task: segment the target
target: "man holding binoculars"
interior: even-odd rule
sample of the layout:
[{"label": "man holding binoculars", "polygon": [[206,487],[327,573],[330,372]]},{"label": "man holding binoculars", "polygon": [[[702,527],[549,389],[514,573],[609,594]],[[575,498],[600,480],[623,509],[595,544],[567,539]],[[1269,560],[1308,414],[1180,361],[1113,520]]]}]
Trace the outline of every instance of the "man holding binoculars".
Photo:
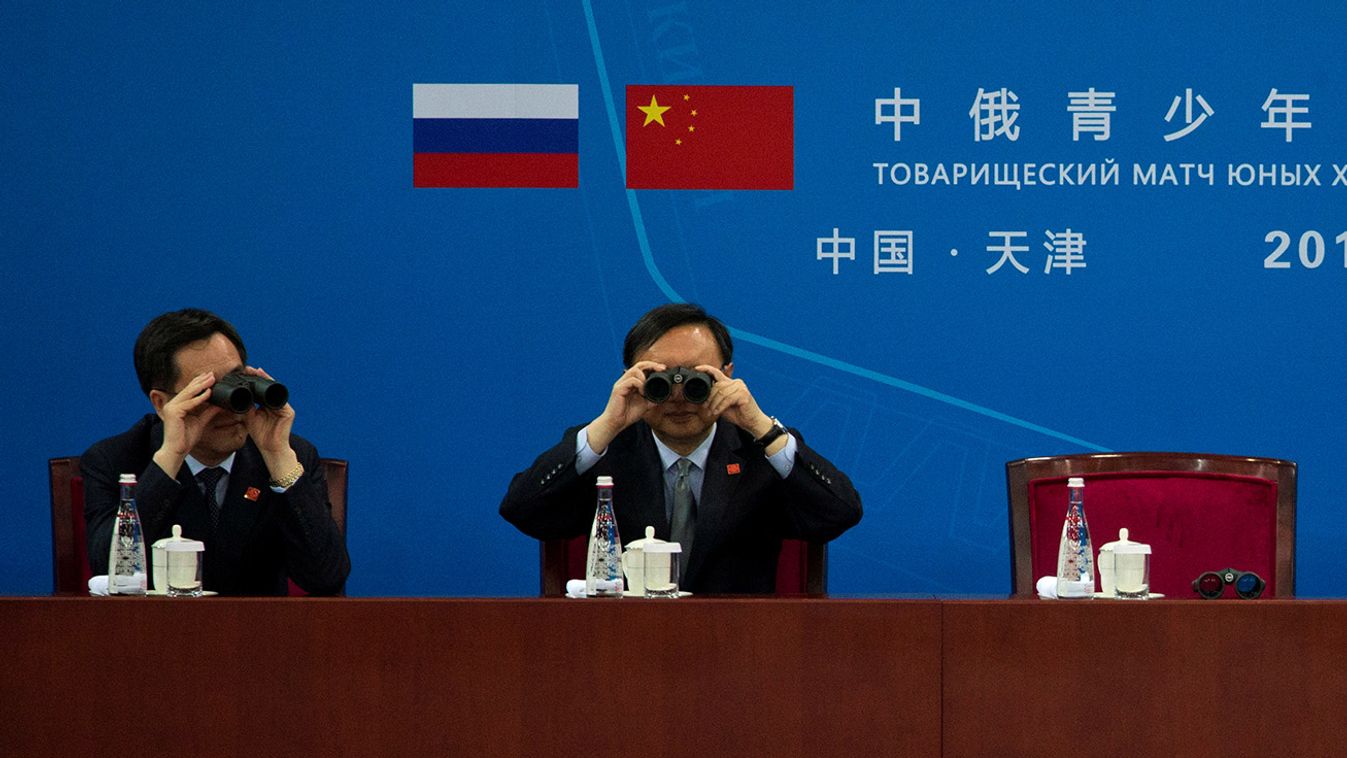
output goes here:
[{"label": "man holding binoculars", "polygon": [[155,409],[124,433],[96,443],[81,457],[90,566],[95,574],[106,573],[112,529],[119,502],[118,474],[137,474],[137,504],[147,545],[170,534],[173,524],[181,524],[184,536],[205,542],[204,588],[224,594],[287,594],[288,578],[312,594],[340,593],[350,569],[344,538],[330,515],[326,483],[317,451],[311,443],[290,433],[296,416],[285,388],[260,369],[246,365],[246,348],[234,327],[216,315],[196,308],[163,314],[150,322],[137,339],[133,356],[140,384]]},{"label": "man holding binoculars", "polygon": [[500,507],[501,515],[529,536],[539,539],[571,538],[587,534],[595,511],[595,476],[612,476],[619,532],[627,541],[643,536],[646,525],[655,527],[657,537],[683,543],[683,587],[695,593],[772,594],[782,538],[827,542],[861,520],[861,499],[845,474],[804,444],[802,437],[762,411],[743,380],[733,378],[732,339],[722,323],[694,304],[669,304],[649,311],[629,330],[624,343],[624,371],[613,386],[602,413],[588,424],[571,428],[528,469],[515,476]]}]

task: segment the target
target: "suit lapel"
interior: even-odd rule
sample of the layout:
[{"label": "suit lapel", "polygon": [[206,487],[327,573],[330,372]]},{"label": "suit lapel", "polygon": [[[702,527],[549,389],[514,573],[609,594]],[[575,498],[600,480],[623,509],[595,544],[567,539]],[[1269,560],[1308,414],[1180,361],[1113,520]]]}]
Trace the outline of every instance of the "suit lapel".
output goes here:
[{"label": "suit lapel", "polygon": [[[663,465],[650,428],[642,421],[635,437],[635,449],[633,455],[635,466],[630,470],[644,474],[632,477],[631,488],[628,493],[629,503],[619,504],[617,508],[627,508],[631,516],[627,521],[634,531],[629,534],[625,531],[621,534],[625,542],[643,538],[646,525],[655,527],[657,538],[669,540],[670,526],[665,510]],[[652,471],[656,474],[652,477],[643,473]],[[621,488],[620,479],[616,484]]]},{"label": "suit lapel", "polygon": [[173,516],[173,524],[181,525],[183,536],[205,542],[210,541],[209,510],[200,487],[185,462],[181,467],[176,478],[184,490],[185,495]]},{"label": "suit lapel", "polygon": [[[218,537],[229,539],[235,536],[249,534],[260,515],[260,495],[269,491],[268,472],[256,448],[250,440],[236,452],[235,460],[230,472],[227,489],[221,511]],[[252,500],[247,498],[246,493],[251,489],[258,491],[258,499]]]},{"label": "suit lapel", "polygon": [[[162,534],[151,535],[147,534],[147,544],[160,538],[170,536],[172,524],[181,526],[184,537],[204,541],[208,540],[209,530],[209,522],[208,509],[200,489],[188,465],[184,462],[176,473],[175,479],[183,489],[184,495],[180,500]],[[157,450],[162,446],[164,434],[162,421],[156,418],[149,429],[149,451]],[[152,457],[145,465],[153,464]]]},{"label": "suit lapel", "polygon": [[737,436],[734,426],[726,422],[718,423],[714,440],[708,455],[701,493],[697,501],[697,518],[692,555],[683,557],[689,562],[684,580],[689,582],[696,577],[710,550],[721,542],[721,536],[727,515],[737,498],[741,473],[730,474],[731,469],[737,465],[736,471],[743,471],[746,462],[737,447]]}]

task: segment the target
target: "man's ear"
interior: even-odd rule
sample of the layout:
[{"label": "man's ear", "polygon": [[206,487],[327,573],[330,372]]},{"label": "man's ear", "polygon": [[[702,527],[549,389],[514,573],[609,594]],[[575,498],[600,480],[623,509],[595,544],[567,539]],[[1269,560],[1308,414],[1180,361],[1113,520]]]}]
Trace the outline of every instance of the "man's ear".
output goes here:
[{"label": "man's ear", "polygon": [[733,378],[733,370],[734,366],[733,362],[731,362],[726,364],[722,370],[724,374],[728,377]]},{"label": "man's ear", "polygon": [[149,398],[157,414],[165,406],[172,398],[166,392],[156,389],[152,389],[149,394]]}]

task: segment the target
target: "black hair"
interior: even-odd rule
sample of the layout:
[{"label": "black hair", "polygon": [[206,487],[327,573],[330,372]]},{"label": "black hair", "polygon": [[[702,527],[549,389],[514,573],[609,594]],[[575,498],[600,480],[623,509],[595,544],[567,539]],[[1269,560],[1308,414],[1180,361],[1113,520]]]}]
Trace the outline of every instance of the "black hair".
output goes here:
[{"label": "black hair", "polygon": [[190,343],[208,339],[217,333],[224,335],[235,346],[242,362],[246,365],[247,353],[241,337],[231,324],[213,313],[200,309],[188,308],[159,315],[146,325],[136,340],[133,353],[135,369],[142,390],[147,396],[153,388],[171,392],[178,380],[178,368],[175,358],[178,351]]},{"label": "black hair", "polygon": [[674,328],[690,324],[705,324],[716,341],[722,357],[722,367],[732,362],[733,342],[725,325],[696,304],[688,303],[671,303],[654,308],[641,317],[632,327],[626,336],[623,347],[623,365],[629,367],[636,361],[636,356],[645,351],[665,334]]}]

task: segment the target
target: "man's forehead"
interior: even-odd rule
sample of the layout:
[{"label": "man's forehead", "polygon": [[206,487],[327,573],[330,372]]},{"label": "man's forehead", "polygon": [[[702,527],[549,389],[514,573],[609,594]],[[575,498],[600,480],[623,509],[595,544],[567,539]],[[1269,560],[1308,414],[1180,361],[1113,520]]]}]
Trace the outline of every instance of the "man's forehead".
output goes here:
[{"label": "man's forehead", "polygon": [[180,375],[189,371],[199,371],[206,368],[231,371],[242,367],[242,361],[237,349],[223,334],[216,333],[209,338],[189,343],[178,349],[174,355],[174,364]]},{"label": "man's forehead", "polygon": [[653,357],[672,353],[683,354],[696,353],[711,362],[716,362],[717,358],[723,358],[718,343],[708,327],[704,324],[697,323],[678,326],[661,335],[657,340],[644,350],[638,358]]}]

